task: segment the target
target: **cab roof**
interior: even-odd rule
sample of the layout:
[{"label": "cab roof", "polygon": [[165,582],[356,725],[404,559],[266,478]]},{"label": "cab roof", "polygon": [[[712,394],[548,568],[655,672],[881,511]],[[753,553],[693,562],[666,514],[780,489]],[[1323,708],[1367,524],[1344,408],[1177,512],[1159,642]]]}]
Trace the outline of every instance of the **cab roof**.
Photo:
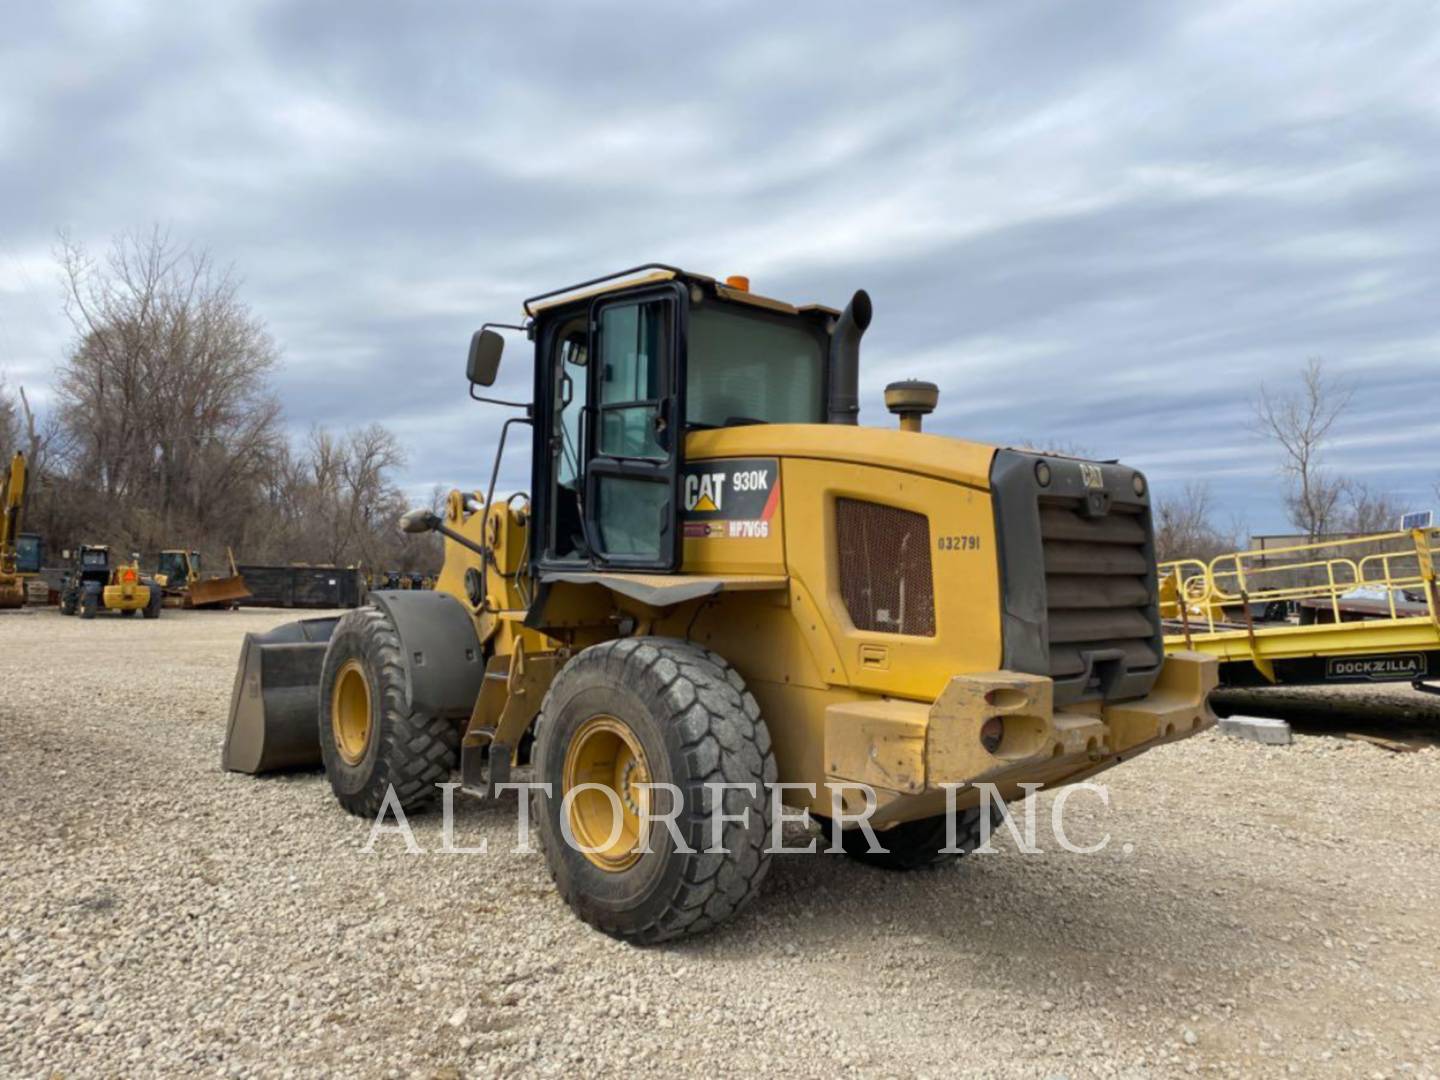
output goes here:
[{"label": "cab roof", "polygon": [[523,307],[526,316],[532,317],[549,308],[642,285],[677,280],[710,290],[723,299],[752,305],[785,314],[816,314],[837,317],[840,313],[837,309],[814,303],[799,306],[750,292],[747,281],[743,286],[734,279],[720,281],[710,276],[690,272],[665,264],[649,263],[543,293],[525,300]]}]

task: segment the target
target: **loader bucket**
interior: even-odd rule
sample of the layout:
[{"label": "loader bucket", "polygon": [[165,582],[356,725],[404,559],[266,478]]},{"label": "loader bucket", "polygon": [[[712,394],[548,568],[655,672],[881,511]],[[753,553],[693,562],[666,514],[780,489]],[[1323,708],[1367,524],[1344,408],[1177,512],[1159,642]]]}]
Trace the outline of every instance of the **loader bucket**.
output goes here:
[{"label": "loader bucket", "polygon": [[264,634],[246,633],[233,686],[227,733],[222,753],[222,766],[227,770],[253,774],[320,765],[321,757],[318,735],[320,679],[326,648],[339,617],[325,617],[286,623]]},{"label": "loader bucket", "polygon": [[250,597],[252,594],[241,575],[237,574],[231,576],[197,580],[188,585],[189,606],[197,608],[225,604]]}]

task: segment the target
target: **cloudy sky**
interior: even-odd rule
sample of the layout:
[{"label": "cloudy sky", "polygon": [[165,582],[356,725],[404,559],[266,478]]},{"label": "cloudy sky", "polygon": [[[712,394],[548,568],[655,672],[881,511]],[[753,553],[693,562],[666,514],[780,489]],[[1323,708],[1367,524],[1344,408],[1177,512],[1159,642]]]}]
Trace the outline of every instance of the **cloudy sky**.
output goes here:
[{"label": "cloudy sky", "polygon": [[[1145,467],[1162,493],[1197,478],[1258,533],[1284,527],[1274,453],[1247,430],[1259,382],[1282,387],[1314,356],[1356,389],[1330,463],[1418,508],[1436,503],[1440,398],[1440,8],[1434,3],[1192,3],[683,4],[23,3],[14,0],[0,47],[0,372],[38,392],[68,345],[52,252],[60,228],[96,248],[119,231],[160,225],[231,263],[284,351],[280,381],[293,429],[384,420],[408,447],[407,487],[482,485],[501,412],[467,402],[461,373],[469,334],[482,320],[515,317],[522,296],[641,261],[662,260],[711,274],[747,273],[759,293],[840,305],[857,286],[872,292],[877,317],[865,344],[862,421],[887,424],[879,389],[893,377],[931,377],[944,391],[933,429],[982,440],[1063,442]],[[530,360],[518,346],[509,353],[499,392],[526,395]],[[505,473],[520,485],[526,459],[517,453]]]}]

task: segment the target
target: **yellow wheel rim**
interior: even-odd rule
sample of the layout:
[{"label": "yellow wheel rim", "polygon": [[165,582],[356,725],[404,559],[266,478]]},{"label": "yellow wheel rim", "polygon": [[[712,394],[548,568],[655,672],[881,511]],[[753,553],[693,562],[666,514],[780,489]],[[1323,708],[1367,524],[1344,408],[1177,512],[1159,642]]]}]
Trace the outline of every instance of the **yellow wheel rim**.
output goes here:
[{"label": "yellow wheel rim", "polygon": [[331,722],[337,749],[341,757],[347,764],[356,765],[364,758],[370,739],[372,723],[370,691],[363,667],[359,660],[352,659],[345,662],[337,675],[331,701]]},{"label": "yellow wheel rim", "polygon": [[648,811],[650,792],[640,786],[651,782],[648,763],[638,739],[628,725],[610,715],[599,715],[584,721],[571,740],[566,755],[562,779],[562,799],[581,784],[600,785],[576,793],[569,803],[568,819],[572,836],[581,848],[596,850],[581,851],[595,866],[610,872],[620,872],[634,865],[640,859],[641,819]]}]

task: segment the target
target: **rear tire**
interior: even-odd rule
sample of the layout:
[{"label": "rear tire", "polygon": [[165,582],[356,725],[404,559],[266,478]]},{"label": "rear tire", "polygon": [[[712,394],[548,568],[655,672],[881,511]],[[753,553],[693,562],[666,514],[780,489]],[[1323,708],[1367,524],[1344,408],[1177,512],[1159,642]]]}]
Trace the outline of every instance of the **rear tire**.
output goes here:
[{"label": "rear tire", "polygon": [[328,646],[322,670],[318,734],[326,774],[337,800],[350,814],[373,819],[379,812],[391,784],[406,814],[426,810],[439,797],[438,783],[445,782],[458,762],[460,731],[456,721],[408,712],[405,705],[405,676],[399,635],[385,613],[369,607],[352,610],[339,619]]},{"label": "rear tire", "polygon": [[163,603],[163,594],[159,586],[152,584],[149,587],[149,595],[146,606],[143,610],[143,618],[148,619],[154,619],[160,616]]},{"label": "rear tire", "polygon": [[[778,776],[766,725],[739,675],[718,655],[685,641],[651,637],[616,640],[588,648],[571,660],[552,682],[535,725],[535,779],[550,783],[553,797],[532,791],[531,811],[550,872],[562,897],[582,920],[613,936],[643,945],[708,931],[743,909],[756,895],[768,871],[772,805],[768,788]],[[622,833],[621,845],[593,858],[567,842],[561,819],[567,778],[577,787],[606,773],[605,751],[586,759],[584,750],[596,728],[621,730],[610,765],[639,760],[635,771],[653,784],[673,783],[684,795],[675,823],[691,852],[678,851],[674,836],[657,816],[648,835],[650,852],[637,852]],[[718,852],[711,854],[714,826],[722,811],[727,815],[749,815],[745,822],[724,820]],[[578,840],[585,829],[578,798],[565,820]],[[622,783],[604,783],[626,800],[640,797]],[[580,773],[571,770],[576,758],[601,762]],[[716,792],[706,786],[715,782],[750,785]],[[665,791],[655,790],[658,811],[670,809]]]},{"label": "rear tire", "polygon": [[[939,865],[973,851],[981,843],[981,809],[979,805],[956,813],[956,844],[960,852],[942,852],[948,845],[946,815],[903,823],[874,834],[885,852],[871,852],[864,830],[858,828],[840,831],[840,841],[846,855],[860,862],[882,869],[904,872]],[[997,804],[992,804],[992,827],[1001,820],[1002,813]],[[833,841],[835,831],[833,823],[826,823]]]},{"label": "rear tire", "polygon": [[74,593],[67,592],[62,594],[60,602],[60,611],[62,615],[71,616],[75,615],[77,610],[77,599]]},{"label": "rear tire", "polygon": [[86,590],[79,598],[79,615],[81,619],[94,619],[98,613],[100,596],[97,592]]}]

